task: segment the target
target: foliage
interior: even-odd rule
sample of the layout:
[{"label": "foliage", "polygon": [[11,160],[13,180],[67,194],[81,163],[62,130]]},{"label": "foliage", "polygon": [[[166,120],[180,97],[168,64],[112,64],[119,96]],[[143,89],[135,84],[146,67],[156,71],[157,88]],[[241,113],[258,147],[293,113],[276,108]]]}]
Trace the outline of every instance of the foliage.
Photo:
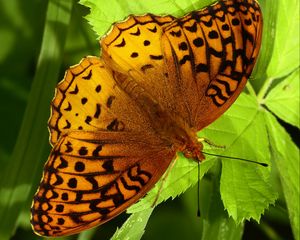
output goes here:
[{"label": "foliage", "polygon": [[[243,93],[236,102],[221,118],[199,133],[199,136],[208,138],[217,144],[226,144],[225,151],[206,146],[204,151],[223,155],[239,157],[270,163],[268,168],[227,159],[219,160],[210,156],[201,165],[201,212],[203,217],[198,224],[190,223],[198,220],[193,219],[189,221],[190,232],[200,227],[203,239],[241,239],[244,226],[243,220],[252,218],[260,222],[261,216],[275,201],[279,191],[279,199],[276,206],[285,208],[285,202],[294,236],[299,240],[299,195],[299,149],[286,131],[281,125],[282,121],[294,126],[293,131],[299,131],[299,4],[298,0],[287,1],[281,0],[272,1],[260,0],[264,16],[264,33],[263,44],[256,70],[247,86],[248,93]],[[0,83],[1,112],[4,116],[1,121],[0,163],[4,166],[0,170],[0,213],[1,219],[6,219],[0,227],[0,239],[9,239],[18,226],[17,236],[22,236],[25,240],[25,235],[20,235],[21,227],[28,228],[29,208],[31,199],[40,178],[42,166],[48,154],[46,122],[49,115],[49,106],[55,84],[58,80],[59,68],[64,69],[71,64],[77,63],[85,55],[92,55],[98,52],[94,35],[81,17],[84,10],[78,4],[71,1],[49,0],[47,10],[44,3],[36,1],[32,10],[21,1],[14,0],[4,2],[2,19],[14,28],[1,27],[1,32],[6,48],[0,49],[1,69],[3,73]],[[105,33],[113,22],[122,20],[129,14],[142,14],[147,12],[180,16],[192,10],[201,8],[213,1],[209,0],[202,1],[190,0],[186,1],[170,0],[119,1],[115,0],[108,1],[80,0],[81,4],[90,7],[91,13],[86,17],[99,37]],[[179,156],[163,187],[158,203],[174,198],[193,186],[198,180],[196,163]],[[112,239],[140,239],[152,211],[151,206],[161,183],[160,183],[143,199],[128,210],[132,215],[115,235]],[[190,205],[195,201],[188,191],[182,198],[185,203],[185,211],[192,211]],[[91,234],[83,233],[77,239],[91,239],[97,235],[94,229]],[[41,13],[39,22],[28,13],[39,9]],[[34,79],[31,84],[32,71],[26,72],[32,65],[36,68]],[[47,13],[43,31],[43,14]],[[41,48],[38,62],[36,59],[41,43]],[[35,239],[30,231],[28,239]],[[20,46],[24,41],[29,47]],[[20,214],[21,209],[25,209],[25,214]],[[180,231],[173,227],[174,232]],[[64,43],[67,37],[66,48]],[[26,111],[23,110],[27,103]]]}]

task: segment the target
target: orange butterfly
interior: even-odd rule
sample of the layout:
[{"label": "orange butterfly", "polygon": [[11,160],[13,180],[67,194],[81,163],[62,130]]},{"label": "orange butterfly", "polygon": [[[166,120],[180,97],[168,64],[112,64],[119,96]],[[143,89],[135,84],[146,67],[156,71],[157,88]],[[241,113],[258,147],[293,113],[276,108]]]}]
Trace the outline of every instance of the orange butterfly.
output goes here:
[{"label": "orange butterfly", "polygon": [[115,24],[109,33],[101,39],[102,57],[88,57],[67,71],[64,80],[58,84],[52,104],[52,113],[49,121],[50,139],[53,148],[44,169],[43,177],[31,208],[32,215],[31,219],[32,227],[37,234],[45,236],[60,236],[74,234],[110,220],[119,214],[146,194],[162,176],[177,153],[182,151],[185,157],[200,161],[205,159],[202,153],[202,144],[198,141],[196,133],[218,118],[231,106],[243,89],[252,71],[260,49],[262,30],[262,13],[256,0],[224,0],[198,11],[194,11],[181,18],[175,18],[171,16],[157,16],[149,14],[142,16],[130,16],[125,21]]}]

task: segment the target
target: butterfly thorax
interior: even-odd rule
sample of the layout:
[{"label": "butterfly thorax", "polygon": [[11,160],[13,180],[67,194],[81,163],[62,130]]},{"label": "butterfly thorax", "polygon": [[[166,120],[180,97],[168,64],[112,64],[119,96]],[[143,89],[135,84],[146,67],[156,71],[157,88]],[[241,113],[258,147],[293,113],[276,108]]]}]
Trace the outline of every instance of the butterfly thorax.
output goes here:
[{"label": "butterfly thorax", "polygon": [[149,119],[152,126],[153,131],[165,141],[171,148],[175,150],[183,153],[185,157],[201,161],[205,158],[201,152],[203,147],[201,143],[197,141],[196,131],[191,127],[179,116],[174,116],[174,114],[170,113],[168,109],[164,109],[151,95],[151,93],[149,93],[141,86],[135,81],[134,81],[129,77],[121,73],[114,72],[114,77],[120,88],[130,96],[144,113]]}]

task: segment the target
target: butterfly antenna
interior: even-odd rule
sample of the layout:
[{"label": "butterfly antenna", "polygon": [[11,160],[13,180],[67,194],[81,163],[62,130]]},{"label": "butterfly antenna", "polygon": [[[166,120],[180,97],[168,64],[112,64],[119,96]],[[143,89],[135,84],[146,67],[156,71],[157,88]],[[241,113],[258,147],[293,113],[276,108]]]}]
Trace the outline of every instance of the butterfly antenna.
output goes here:
[{"label": "butterfly antenna", "polygon": [[200,217],[201,216],[200,209],[200,161],[198,161],[198,179],[197,188],[198,186],[197,193],[197,217]]},{"label": "butterfly antenna", "polygon": [[235,157],[223,156],[224,155],[213,154],[205,152],[202,152],[202,153],[207,155],[219,157],[223,158],[232,159],[238,160],[246,162],[254,163],[264,167],[268,167],[268,164],[266,163],[259,162],[247,159]]}]

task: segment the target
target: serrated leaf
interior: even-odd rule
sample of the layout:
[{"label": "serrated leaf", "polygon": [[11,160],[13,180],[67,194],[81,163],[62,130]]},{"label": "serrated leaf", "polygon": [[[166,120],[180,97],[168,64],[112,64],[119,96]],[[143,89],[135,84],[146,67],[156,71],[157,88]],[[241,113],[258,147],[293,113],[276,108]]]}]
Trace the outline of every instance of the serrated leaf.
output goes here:
[{"label": "serrated leaf", "polygon": [[273,89],[270,92],[267,96],[265,100],[265,105],[275,114],[284,121],[299,128],[300,128],[300,113],[299,104],[300,106],[299,97],[300,99],[299,92],[299,69],[298,69],[285,79]]},{"label": "serrated leaf", "polygon": [[129,14],[140,15],[144,14],[149,13],[160,15],[168,15],[181,16],[190,11],[200,9],[205,6],[215,1],[213,0],[205,0],[201,1],[195,0],[184,1],[180,0],[175,0],[171,1],[167,0],[156,0],[130,1],[110,0],[108,5],[106,0],[101,0],[96,1],[92,0],[80,0],[80,3],[90,8],[91,12],[86,18],[93,27],[94,31],[100,36],[106,33],[109,29],[112,23],[124,20]]},{"label": "serrated leaf", "polygon": [[201,201],[201,210],[203,218],[203,229],[202,240],[236,240],[241,239],[243,232],[243,224],[236,224],[232,218],[229,218],[227,213],[224,209],[220,194],[220,182],[219,173],[221,168],[221,164],[216,164],[212,169],[211,173],[214,174],[206,181],[202,181],[200,186],[200,190],[205,190],[205,195],[203,196],[202,192],[200,193]]},{"label": "serrated leaf", "polygon": [[300,167],[299,150],[285,130],[269,112],[265,112],[264,116],[267,124],[269,137],[271,143],[272,157],[280,174],[280,178],[283,190],[289,213],[290,220],[292,225],[292,229],[295,237],[295,239],[299,240],[300,236],[300,232],[299,228],[300,224],[299,220],[300,212],[300,175],[299,171]]},{"label": "serrated leaf", "polygon": [[299,67],[299,28],[299,0],[293,0],[287,1],[283,0],[279,0],[279,5],[277,17],[277,21],[275,31],[275,40],[273,53],[270,64],[267,69],[267,73],[269,77],[275,78],[279,78],[284,76],[290,73],[298,67]]},{"label": "serrated leaf", "polygon": [[[269,205],[274,203],[277,197],[277,194],[275,194],[270,182],[270,169],[262,166],[249,163],[244,163],[239,161],[223,159],[222,164],[221,189],[221,194],[224,205],[230,215],[235,221],[239,223],[246,219],[248,220],[252,218],[259,222],[260,216]],[[256,115],[252,116],[248,126],[243,133],[243,138],[240,138],[232,144],[231,148],[232,152],[238,153],[240,157],[252,160],[259,162],[268,163],[270,162],[270,155],[268,149],[268,138],[264,122],[263,114],[258,109],[256,105],[255,109]]]},{"label": "serrated leaf", "polygon": [[[255,99],[243,93],[237,101],[223,116],[198,134],[205,137],[213,141],[218,140],[217,144],[226,144],[226,150],[214,149],[215,153],[227,156],[237,156],[264,162],[269,162],[267,138],[262,120],[256,121],[258,110],[258,106]],[[231,175],[232,171],[238,172],[243,170],[256,173],[257,180],[250,184],[249,188],[254,187],[258,184],[262,184],[261,188],[267,193],[260,198],[264,202],[260,205],[261,209],[252,210],[250,205],[246,207],[243,212],[240,205],[225,205],[231,215],[239,222],[243,219],[253,218],[259,220],[260,215],[269,204],[274,202],[277,194],[272,194],[272,189],[270,185],[267,181],[270,173],[268,169],[263,167],[250,164],[241,163],[233,160],[223,160],[225,166],[223,170],[225,175],[225,179],[222,186],[227,186],[226,180],[231,179]],[[175,166],[165,181],[157,203],[164,201],[171,197],[173,198],[182,193],[188,188],[197,182],[197,163],[180,157],[176,162]],[[128,209],[129,213],[141,211],[152,206],[160,187],[161,181],[148,194],[148,195],[139,202]],[[214,160],[210,157],[201,164],[201,171],[200,178],[214,165]],[[234,181],[238,183],[244,181],[244,176],[239,174]],[[257,130],[251,134],[248,129]],[[225,200],[231,200],[227,197],[225,192]],[[248,186],[244,186],[245,190],[249,190]],[[258,142],[261,147],[256,147]],[[227,169],[228,164],[232,167]],[[263,137],[260,131],[265,134]],[[223,188],[223,191],[228,190]]]},{"label": "serrated leaf", "polygon": [[140,240],[144,232],[145,227],[151,214],[152,214],[153,208],[152,208],[142,211],[138,212],[131,215],[122,226],[121,228],[117,230],[111,239],[112,240]]}]

